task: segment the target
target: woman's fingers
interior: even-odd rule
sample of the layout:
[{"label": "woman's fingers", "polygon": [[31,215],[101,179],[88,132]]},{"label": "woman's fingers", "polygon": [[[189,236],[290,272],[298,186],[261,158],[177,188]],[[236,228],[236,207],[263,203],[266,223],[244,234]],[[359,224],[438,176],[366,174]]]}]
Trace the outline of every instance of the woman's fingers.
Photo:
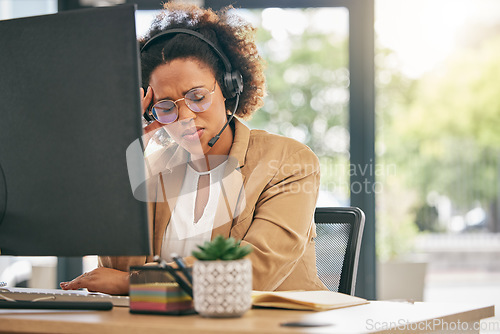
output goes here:
[{"label": "woman's fingers", "polygon": [[[144,90],[141,86],[140,91],[142,99],[141,102],[141,117],[145,112],[149,112],[149,108],[153,100],[154,93],[152,88],[149,85],[146,92],[144,95]],[[145,148],[156,131],[162,127],[162,124],[161,124],[155,120],[143,127],[143,132],[144,134],[143,139]],[[151,118],[153,118],[151,114]]]},{"label": "woman's fingers", "polygon": [[85,273],[68,282],[61,282],[60,285],[63,290],[72,290],[84,288],[92,292],[100,292],[110,294],[124,294],[128,293],[128,273],[113,269],[100,267],[95,269],[89,273]]},{"label": "woman's fingers", "polygon": [[143,97],[141,101],[142,113],[144,113],[148,108],[151,103],[153,96],[153,92],[151,86],[148,86],[145,96],[144,94],[144,90],[142,87],[140,88],[141,92],[141,96]]},{"label": "woman's fingers", "polygon": [[144,102],[142,102],[144,98],[144,90],[141,86],[140,88],[140,92],[141,102],[141,116],[144,111],[142,107],[142,103]]},{"label": "woman's fingers", "polygon": [[90,273],[85,273],[68,282],[62,282],[60,283],[60,287],[65,290],[74,290],[86,287],[86,281],[88,281]]}]

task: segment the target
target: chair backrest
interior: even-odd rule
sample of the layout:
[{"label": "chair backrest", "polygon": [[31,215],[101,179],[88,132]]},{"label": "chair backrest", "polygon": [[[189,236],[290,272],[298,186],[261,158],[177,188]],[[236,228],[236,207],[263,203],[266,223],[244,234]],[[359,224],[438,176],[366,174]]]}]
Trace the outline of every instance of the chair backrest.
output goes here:
[{"label": "chair backrest", "polygon": [[356,207],[324,207],[315,209],[315,220],[317,237],[315,238],[316,260],[318,275],[321,281],[326,285],[329,290],[354,295],[360,248],[365,218],[364,212],[360,209]]}]

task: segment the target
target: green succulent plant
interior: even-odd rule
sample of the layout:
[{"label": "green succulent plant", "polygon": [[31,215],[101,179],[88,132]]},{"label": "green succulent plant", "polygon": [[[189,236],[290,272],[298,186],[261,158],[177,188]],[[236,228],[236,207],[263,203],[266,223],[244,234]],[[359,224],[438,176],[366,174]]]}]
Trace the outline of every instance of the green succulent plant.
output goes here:
[{"label": "green succulent plant", "polygon": [[211,241],[207,241],[202,245],[198,245],[199,251],[193,251],[192,255],[199,260],[204,261],[224,260],[223,261],[237,260],[242,258],[249,254],[252,250],[251,246],[247,245],[243,246],[240,246],[241,240],[235,240],[234,238],[230,237],[226,239],[222,235],[218,235]]}]

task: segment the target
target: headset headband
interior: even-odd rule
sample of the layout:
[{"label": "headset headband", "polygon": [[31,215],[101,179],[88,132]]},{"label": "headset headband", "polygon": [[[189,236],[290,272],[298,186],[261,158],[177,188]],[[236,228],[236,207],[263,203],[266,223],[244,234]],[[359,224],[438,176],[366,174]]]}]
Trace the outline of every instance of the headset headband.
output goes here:
[{"label": "headset headband", "polygon": [[140,51],[141,53],[156,40],[157,40],[167,35],[176,34],[182,33],[194,36],[202,40],[206,43],[211,46],[214,51],[216,52],[223,62],[227,73],[232,71],[232,67],[229,61],[225,55],[216,47],[214,43],[209,40],[201,34],[197,32],[192,30],[179,28],[180,29],[171,29],[164,32],[158,34],[153,37],[144,44]]},{"label": "headset headband", "polygon": [[200,33],[189,29],[175,28],[177,29],[171,29],[160,33],[154,36],[145,43],[142,47],[140,51],[142,53],[155,41],[162,38],[167,35],[180,34],[187,34],[198,38],[203,41],[211,47],[216,53],[222,61],[224,65],[225,69],[224,82],[224,94],[227,98],[231,98],[242,92],[243,88],[242,76],[238,70],[233,71],[230,63],[227,57],[216,46],[216,45]]}]

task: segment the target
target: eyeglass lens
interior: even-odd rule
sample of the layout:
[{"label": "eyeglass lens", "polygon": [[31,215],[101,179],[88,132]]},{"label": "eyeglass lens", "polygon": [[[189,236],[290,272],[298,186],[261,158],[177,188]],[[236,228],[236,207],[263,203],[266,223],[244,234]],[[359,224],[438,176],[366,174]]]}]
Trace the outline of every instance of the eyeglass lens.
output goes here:
[{"label": "eyeglass lens", "polygon": [[[212,101],[211,98],[211,93],[208,89],[204,88],[196,88],[186,93],[184,99],[177,100],[177,102],[184,100],[188,108],[194,112],[203,112],[207,110],[210,106]],[[152,111],[153,115],[157,121],[161,123],[166,124],[172,123],[176,121],[178,117],[178,108],[176,102],[169,100],[163,100],[158,102],[153,106]]]}]

